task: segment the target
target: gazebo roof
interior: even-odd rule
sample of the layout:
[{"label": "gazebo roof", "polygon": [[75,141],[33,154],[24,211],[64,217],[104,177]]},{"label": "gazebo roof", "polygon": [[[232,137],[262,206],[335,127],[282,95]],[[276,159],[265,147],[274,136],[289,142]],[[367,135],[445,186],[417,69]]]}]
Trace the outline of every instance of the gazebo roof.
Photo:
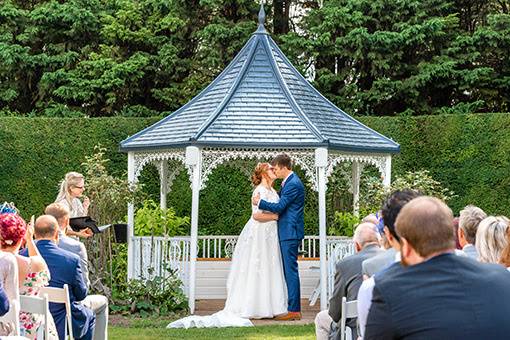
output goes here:
[{"label": "gazebo roof", "polygon": [[173,113],[156,123],[121,142],[121,151],[142,151],[193,145],[209,147],[291,148],[316,147],[322,146],[330,149],[353,152],[398,153],[399,145],[390,139],[365,126],[341,110],[319,93],[291,64],[264,28],[265,15],[262,6],[259,15],[259,27],[234,59],[214,81],[188,103]]}]

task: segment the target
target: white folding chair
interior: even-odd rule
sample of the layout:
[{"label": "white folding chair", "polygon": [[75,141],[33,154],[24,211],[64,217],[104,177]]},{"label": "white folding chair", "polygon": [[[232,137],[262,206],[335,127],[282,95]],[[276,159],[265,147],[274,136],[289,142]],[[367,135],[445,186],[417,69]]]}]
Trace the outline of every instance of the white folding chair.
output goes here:
[{"label": "white folding chair", "polygon": [[19,313],[20,309],[18,300],[12,300],[11,302],[10,300],[10,305],[9,310],[4,316],[0,317],[0,322],[10,323],[10,324],[14,325],[14,336],[20,336],[20,326]]},{"label": "white folding chair", "polygon": [[49,314],[50,316],[49,307],[49,301],[48,296],[49,295],[45,294],[41,297],[31,296],[26,296],[20,295],[20,311],[29,313],[34,314],[38,314],[43,315],[44,319],[43,318],[44,326],[44,339],[49,339]]},{"label": "white folding chair", "polygon": [[67,325],[66,330],[70,340],[73,340],[72,321],[71,306],[69,294],[69,289],[66,283],[63,288],[47,287],[43,287],[40,292],[43,295],[48,295],[48,301],[54,303],[61,303],[65,304]]},{"label": "white folding chair", "polygon": [[342,311],[340,323],[340,340],[352,340],[352,331],[350,327],[346,326],[346,319],[351,318],[356,318],[358,314],[357,313],[357,300],[347,302],[346,297],[342,297],[342,305],[341,309]]}]

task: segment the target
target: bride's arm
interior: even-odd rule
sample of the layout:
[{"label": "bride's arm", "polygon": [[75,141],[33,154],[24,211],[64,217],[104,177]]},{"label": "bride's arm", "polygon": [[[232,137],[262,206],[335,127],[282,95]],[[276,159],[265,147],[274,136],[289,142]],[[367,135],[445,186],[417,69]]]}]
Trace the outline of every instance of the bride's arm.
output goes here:
[{"label": "bride's arm", "polygon": [[256,212],[252,214],[253,219],[259,222],[263,222],[276,221],[278,220],[278,214],[272,213],[260,212]]}]

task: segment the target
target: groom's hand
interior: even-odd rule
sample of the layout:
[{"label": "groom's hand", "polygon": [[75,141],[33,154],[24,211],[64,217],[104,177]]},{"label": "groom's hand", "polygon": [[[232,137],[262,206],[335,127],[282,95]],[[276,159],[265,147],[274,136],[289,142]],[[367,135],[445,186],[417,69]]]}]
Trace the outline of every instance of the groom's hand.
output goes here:
[{"label": "groom's hand", "polygon": [[256,206],[258,206],[260,199],[260,193],[258,193],[254,196],[253,196],[252,200],[252,204]]}]

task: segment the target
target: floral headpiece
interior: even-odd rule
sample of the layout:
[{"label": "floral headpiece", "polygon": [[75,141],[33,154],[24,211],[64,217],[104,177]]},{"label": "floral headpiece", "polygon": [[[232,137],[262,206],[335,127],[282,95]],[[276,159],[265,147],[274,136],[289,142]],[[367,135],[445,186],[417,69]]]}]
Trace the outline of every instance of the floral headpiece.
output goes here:
[{"label": "floral headpiece", "polygon": [[0,205],[0,239],[1,243],[9,246],[15,244],[19,239],[23,237],[26,231],[26,224],[24,220],[19,216],[16,208],[13,203],[8,203],[6,202]]},{"label": "floral headpiece", "polygon": [[4,214],[9,213],[18,214],[18,210],[17,209],[13,203],[3,202],[5,203],[0,204],[0,214]]}]

